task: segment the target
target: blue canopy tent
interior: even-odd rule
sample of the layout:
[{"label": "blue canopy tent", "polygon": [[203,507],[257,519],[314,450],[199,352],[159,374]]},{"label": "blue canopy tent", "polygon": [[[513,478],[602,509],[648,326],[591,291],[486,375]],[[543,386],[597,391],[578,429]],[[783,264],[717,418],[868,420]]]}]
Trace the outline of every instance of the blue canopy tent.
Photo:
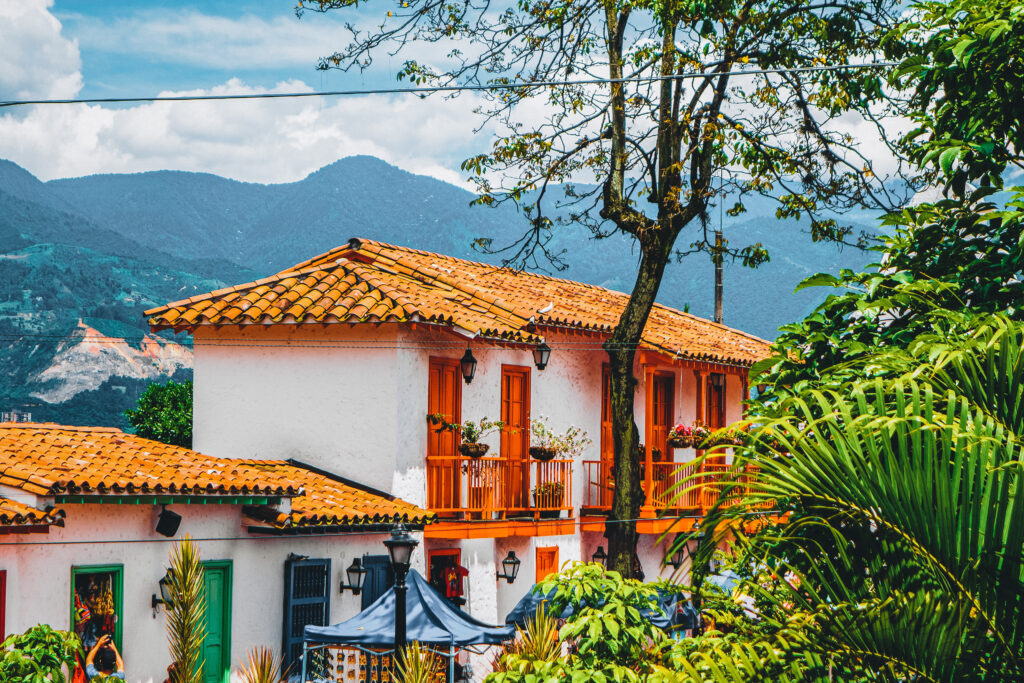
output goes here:
[{"label": "blue canopy tent", "polygon": [[[513,638],[516,630],[511,626],[498,627],[485,624],[458,610],[444,598],[415,570],[410,570],[407,576],[407,641],[433,646],[441,654],[449,658],[450,681],[453,676],[455,649],[469,646],[501,644]],[[394,649],[396,601],[394,586],[364,610],[347,621],[328,626],[306,626],[304,630],[302,682],[306,680],[307,655],[312,650],[333,645],[343,645],[377,653],[382,648]]]},{"label": "blue canopy tent", "polygon": [[[641,610],[641,614],[654,625],[666,631],[673,629],[692,629],[697,627],[699,616],[695,608],[678,594],[660,590],[657,599],[658,608]],[[544,595],[535,585],[513,608],[506,617],[505,623],[511,626],[523,627],[534,615],[538,606],[543,602],[551,599],[555,589]],[[573,613],[573,608],[568,606],[557,616],[561,619],[568,619]]]}]

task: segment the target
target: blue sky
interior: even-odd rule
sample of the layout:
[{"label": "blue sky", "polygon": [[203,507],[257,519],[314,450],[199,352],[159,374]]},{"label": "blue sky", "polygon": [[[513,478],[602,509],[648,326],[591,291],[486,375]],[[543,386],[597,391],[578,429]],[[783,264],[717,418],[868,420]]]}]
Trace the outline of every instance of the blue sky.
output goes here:
[{"label": "blue sky", "polygon": [[[479,100],[467,95],[453,101],[397,95],[375,97],[232,102],[41,106],[0,111],[0,157],[12,160],[44,179],[100,173],[173,169],[210,172],[253,182],[291,182],[341,157],[370,153],[408,170],[461,184],[464,180],[458,164],[486,144],[488,137],[471,135],[479,120],[471,112]],[[346,44],[345,22],[371,22],[394,0],[374,0],[356,12],[308,13],[297,19],[293,2],[226,2],[215,0],[194,4],[155,0],[125,4],[94,0],[22,0],[0,4],[0,99],[136,96],[164,93],[207,93],[278,92],[394,86],[399,60],[384,59],[369,74],[316,71],[317,59]],[[415,56],[428,61],[443,50],[422,46]]]}]

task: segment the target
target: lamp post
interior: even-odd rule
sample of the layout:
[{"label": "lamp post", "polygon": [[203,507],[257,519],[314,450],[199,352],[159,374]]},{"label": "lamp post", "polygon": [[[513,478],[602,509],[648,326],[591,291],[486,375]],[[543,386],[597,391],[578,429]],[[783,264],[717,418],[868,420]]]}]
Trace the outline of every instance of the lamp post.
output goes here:
[{"label": "lamp post", "polygon": [[406,582],[406,576],[409,570],[412,552],[418,544],[417,540],[411,537],[403,524],[399,523],[392,531],[390,537],[384,541],[388,551],[395,577],[395,602],[396,606],[395,623],[395,655],[399,657],[406,644],[407,628],[406,619],[407,615],[406,600],[407,587]]}]

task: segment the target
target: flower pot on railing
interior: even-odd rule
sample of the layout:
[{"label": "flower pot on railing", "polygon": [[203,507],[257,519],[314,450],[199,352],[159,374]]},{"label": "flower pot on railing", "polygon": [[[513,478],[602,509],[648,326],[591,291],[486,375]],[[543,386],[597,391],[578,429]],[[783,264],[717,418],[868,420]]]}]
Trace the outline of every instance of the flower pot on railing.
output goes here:
[{"label": "flower pot on railing", "polygon": [[528,448],[530,456],[539,461],[546,462],[555,458],[558,453],[557,449],[549,447],[537,446],[532,446]]},{"label": "flower pot on railing", "polygon": [[458,448],[460,453],[465,456],[476,459],[485,456],[489,449],[489,445],[482,443],[468,443],[464,442],[459,444]]}]

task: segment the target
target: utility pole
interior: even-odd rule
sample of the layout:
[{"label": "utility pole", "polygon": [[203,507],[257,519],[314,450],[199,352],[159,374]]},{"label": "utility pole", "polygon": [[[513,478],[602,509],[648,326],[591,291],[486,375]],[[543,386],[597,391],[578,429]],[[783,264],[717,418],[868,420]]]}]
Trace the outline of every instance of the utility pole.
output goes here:
[{"label": "utility pole", "polygon": [[714,322],[722,324],[724,320],[723,305],[723,255],[722,251],[723,235],[721,229],[715,231],[715,249],[713,258],[714,268]]}]

